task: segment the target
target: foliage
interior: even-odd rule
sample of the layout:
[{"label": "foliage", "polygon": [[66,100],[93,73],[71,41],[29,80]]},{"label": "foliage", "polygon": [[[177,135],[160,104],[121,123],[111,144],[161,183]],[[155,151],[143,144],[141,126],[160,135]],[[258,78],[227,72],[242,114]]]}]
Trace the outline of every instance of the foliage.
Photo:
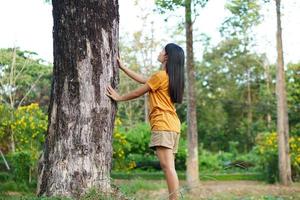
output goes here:
[{"label": "foliage", "polygon": [[0,104],[0,144],[2,148],[8,148],[8,142],[10,134],[10,128],[9,124],[11,123],[10,117],[11,119],[11,112],[12,112],[10,108],[4,104]]},{"label": "foliage", "polygon": [[141,122],[127,131],[125,134],[130,145],[130,152],[128,153],[134,153],[143,155],[152,153],[152,150],[148,147],[150,139],[150,135],[151,133],[149,124],[142,122]]},{"label": "foliage", "polygon": [[184,7],[188,1],[190,1],[192,4],[194,8],[194,11],[195,15],[198,15],[197,10],[197,6],[200,5],[200,7],[204,7],[207,4],[208,0],[174,0],[155,0],[155,2],[157,6],[160,13],[166,13],[166,11],[174,11],[177,9],[181,7]]},{"label": "foliage", "polygon": [[[178,147],[178,151],[175,157],[175,161],[176,169],[181,170],[182,170],[186,169],[186,165],[187,151],[187,142],[186,138],[185,133],[186,132],[182,131],[181,130]],[[185,127],[185,124],[183,124],[182,127]]]},{"label": "foliage", "polygon": [[41,144],[45,141],[45,131],[47,130],[48,120],[48,116],[44,114],[37,103],[33,103],[27,106],[22,106],[18,108],[14,114],[14,120],[11,126],[16,138],[16,151],[30,150],[33,157],[37,159],[39,155],[37,154],[41,148]]},{"label": "foliage", "polygon": [[[238,151],[249,151],[254,143],[254,139],[257,132],[267,129],[267,124],[264,118],[265,113],[261,109],[267,110],[268,106],[260,99],[265,99],[261,92],[261,86],[265,85],[263,77],[263,70],[261,66],[263,62],[261,56],[249,53],[245,54],[241,52],[239,40],[235,38],[220,42],[216,47],[204,52],[203,61],[197,65],[197,95],[200,99],[197,103],[197,114],[199,119],[198,124],[199,134],[205,147],[213,151],[222,150],[229,151],[229,143],[223,141],[239,141]],[[251,95],[251,104],[248,103],[247,94],[250,88]],[[252,113],[252,123],[249,122],[248,113]],[[247,74],[247,70],[251,71],[251,78],[249,79]],[[274,104],[274,99],[269,98],[270,102]],[[250,69],[246,66],[252,66]]]},{"label": "foliage", "polygon": [[289,63],[288,66],[286,74],[287,79],[286,84],[287,82],[287,96],[289,112],[289,121],[290,135],[295,136],[300,136],[300,63],[294,63],[296,64]]},{"label": "foliage", "polygon": [[121,127],[122,123],[120,119],[118,118],[116,118],[114,127],[113,140],[113,167],[115,170],[122,169],[130,169],[135,167],[135,162],[129,162],[129,164],[125,158],[125,156],[130,150],[130,146],[124,133],[121,132]]},{"label": "foliage", "polygon": [[[0,113],[6,117],[1,118],[0,124],[2,128],[0,130],[0,136],[7,136],[9,131],[13,131],[14,135],[16,150],[15,152],[9,152],[6,156],[7,161],[12,171],[4,172],[9,175],[5,177],[7,184],[1,186],[11,190],[22,191],[29,191],[31,187],[35,187],[36,178],[37,174],[37,163],[44,139],[47,126],[47,114],[46,116],[35,102],[27,106],[21,106],[16,110],[8,112],[7,107],[0,105]],[[1,137],[5,141],[9,141],[7,137]],[[5,164],[1,162],[1,167]],[[14,184],[18,185],[13,187]]]},{"label": "foliage", "polygon": [[[41,59],[37,58],[37,54],[34,52],[26,51],[22,51],[18,48],[15,49],[9,48],[7,49],[0,49],[0,83],[0,101],[4,102],[10,105],[12,103],[13,107],[17,107],[16,103],[24,105],[29,104],[33,102],[39,102],[42,107],[47,105],[49,100],[50,90],[51,86],[52,70],[52,66]],[[12,95],[15,102],[9,102],[13,99],[9,96]]]},{"label": "foliage", "polygon": [[29,169],[31,165],[32,159],[30,153],[25,151],[21,152],[19,152],[8,154],[7,158],[12,167],[14,178],[14,180],[19,181],[28,181],[29,177]]},{"label": "foliage", "polygon": [[201,171],[209,171],[207,170],[214,172],[214,171],[218,171],[222,169],[222,164],[218,158],[218,154],[212,153],[206,150],[202,149],[202,151],[200,151],[199,158],[199,169],[201,169]]},{"label": "foliage", "polygon": [[244,41],[251,39],[247,37],[252,36],[251,32],[253,27],[257,25],[261,22],[262,17],[260,14],[260,5],[258,0],[228,0],[225,6],[226,8],[231,14],[223,23],[220,29],[220,33],[221,32],[223,36],[239,38],[241,41],[246,42],[245,44],[250,41]]},{"label": "foliage", "polygon": [[33,162],[30,164],[33,166],[35,161],[38,159],[41,148],[45,138],[45,131],[47,130],[48,116],[44,114],[37,103],[33,103],[26,106],[22,106],[18,107],[18,109],[13,111],[5,106],[0,104],[0,115],[4,116],[0,121],[0,138],[8,139],[7,135],[12,131],[14,135],[15,144],[17,152],[28,151],[33,159]]},{"label": "foliage", "polygon": [[[257,141],[257,146],[254,148],[260,159],[259,161],[261,166],[265,173],[267,181],[272,183],[278,181],[278,172],[279,174],[278,167],[278,154],[277,133],[275,132],[266,132],[258,135],[256,139]],[[293,178],[295,179],[299,178],[300,172],[300,137],[296,136],[292,136],[289,140],[292,170]]]}]

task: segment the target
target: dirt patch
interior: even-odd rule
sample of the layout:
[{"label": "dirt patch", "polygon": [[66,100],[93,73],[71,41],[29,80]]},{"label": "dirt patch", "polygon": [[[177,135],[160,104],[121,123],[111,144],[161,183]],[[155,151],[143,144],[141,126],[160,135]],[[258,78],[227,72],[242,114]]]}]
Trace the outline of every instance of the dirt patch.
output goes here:
[{"label": "dirt patch", "polygon": [[[300,183],[295,183],[289,187],[276,184],[267,184],[262,182],[256,181],[202,181],[199,185],[194,187],[190,190],[186,187],[186,181],[181,181],[180,183],[182,196],[181,199],[188,200],[200,200],[204,199],[217,200],[229,200],[236,199],[234,200],[243,199],[252,200],[259,199],[263,196],[267,196],[280,197],[283,199],[287,199],[300,200]],[[142,196],[144,200],[148,199],[155,200],[166,200],[168,195],[167,188],[158,190],[154,191],[144,190],[139,190],[135,196],[135,199],[140,199]],[[152,182],[155,184],[155,181]]]}]

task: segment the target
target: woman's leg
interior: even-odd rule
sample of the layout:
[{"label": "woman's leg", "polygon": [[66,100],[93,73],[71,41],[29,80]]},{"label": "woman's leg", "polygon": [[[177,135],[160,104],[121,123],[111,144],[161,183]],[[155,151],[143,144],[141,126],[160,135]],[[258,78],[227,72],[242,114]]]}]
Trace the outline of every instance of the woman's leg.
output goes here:
[{"label": "woman's leg", "polygon": [[156,146],[156,154],[160,162],[160,165],[165,175],[168,187],[169,195],[170,193],[169,200],[177,200],[179,196],[179,182],[177,174],[175,169],[174,156],[172,149],[161,146]]}]

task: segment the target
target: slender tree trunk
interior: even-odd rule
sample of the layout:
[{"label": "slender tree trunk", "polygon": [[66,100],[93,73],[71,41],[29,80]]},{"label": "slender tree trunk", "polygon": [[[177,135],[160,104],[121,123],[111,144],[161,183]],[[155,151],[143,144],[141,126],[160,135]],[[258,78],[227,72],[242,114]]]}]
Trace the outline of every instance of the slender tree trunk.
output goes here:
[{"label": "slender tree trunk", "polygon": [[148,101],[148,95],[147,92],[144,96],[144,119],[145,123],[148,123],[149,122],[149,118],[148,114],[149,116]]},{"label": "slender tree trunk", "polygon": [[5,158],[3,153],[2,152],[0,148],[0,153],[5,165],[8,171],[9,170],[10,170],[9,164],[8,163]]},{"label": "slender tree trunk", "polygon": [[276,92],[277,100],[277,130],[278,136],[279,172],[279,177],[281,184],[285,185],[289,185],[292,183],[291,174],[291,168],[289,150],[289,130],[288,123],[287,104],[285,86],[285,74],[284,70],[283,49],[282,40],[281,17],[280,6],[281,0],[276,0],[277,27],[277,34],[276,39],[277,37],[277,71]]},{"label": "slender tree trunk", "polygon": [[[133,117],[133,105],[132,107],[133,102],[131,101],[129,101],[128,104],[127,111],[126,113],[128,114],[129,124],[129,128],[131,129],[133,125],[133,120],[134,122]],[[129,84],[126,84],[127,88],[127,92],[131,91],[130,90]]]},{"label": "slender tree trunk", "polygon": [[64,0],[52,0],[54,25],[53,29],[54,63],[50,103],[48,113],[49,121],[44,150],[39,163],[39,173],[37,191],[38,196],[51,196],[58,195],[76,198],[81,197],[90,187],[95,187],[104,193],[110,193],[112,189],[110,179],[110,174],[112,166],[112,139],[116,109],[116,105],[110,98],[105,95],[107,86],[116,87],[119,81],[116,59],[118,52],[118,35],[119,17],[117,0],[103,0],[99,1],[85,0],[80,1]]},{"label": "slender tree trunk", "polygon": [[[266,86],[267,96],[269,99],[271,92],[270,85],[271,81],[270,72],[270,66],[268,61],[266,57],[265,59],[266,59],[264,63],[264,67],[266,80]],[[271,122],[272,120],[270,112],[268,111],[266,119],[267,121],[267,126],[270,130],[271,126]],[[268,99],[267,98],[267,103],[269,109],[270,104],[270,100]]]},{"label": "slender tree trunk", "polygon": [[[13,51],[13,56],[10,75],[9,82],[10,87],[11,85],[11,90],[9,95],[10,103],[10,121],[12,122],[14,121],[15,103],[15,93],[13,90],[16,88],[15,83],[15,77],[16,55],[16,46]],[[10,127],[10,147],[12,152],[14,152],[16,151],[14,135],[14,132],[11,126]]]},{"label": "slender tree trunk", "polygon": [[[150,66],[146,67],[146,75],[148,76],[150,72],[150,69],[153,69],[153,59],[154,43],[154,29],[153,27],[154,23],[155,22],[151,21],[151,35],[150,52]],[[147,92],[144,96],[144,107],[145,110],[144,114],[145,112],[144,120],[145,118],[145,123],[149,123],[149,107],[148,94]]]},{"label": "slender tree trunk", "polygon": [[187,63],[187,74],[188,96],[188,110],[187,114],[188,134],[188,145],[187,168],[187,181],[190,188],[197,186],[199,183],[199,177],[198,154],[198,142],[197,125],[196,112],[196,108],[195,73],[194,65],[193,50],[193,30],[191,16],[191,0],[185,0],[185,14],[186,36],[186,41]]},{"label": "slender tree trunk", "polygon": [[253,144],[254,140],[252,136],[252,121],[253,117],[252,110],[251,90],[251,73],[249,68],[248,66],[247,73],[247,100],[248,108],[247,119],[248,117],[247,124],[247,137],[249,138],[248,142],[249,141],[252,143],[250,144],[246,144],[246,151],[248,152],[249,149],[252,144]]}]

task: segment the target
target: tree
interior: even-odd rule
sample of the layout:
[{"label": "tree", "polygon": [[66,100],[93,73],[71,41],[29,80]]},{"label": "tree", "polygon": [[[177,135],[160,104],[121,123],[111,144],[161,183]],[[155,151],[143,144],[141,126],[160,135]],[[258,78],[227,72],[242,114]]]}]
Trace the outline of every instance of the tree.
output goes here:
[{"label": "tree", "polygon": [[193,27],[191,13],[192,12],[191,7],[191,0],[185,0],[185,19],[186,41],[186,49],[187,59],[186,63],[187,71],[187,76],[188,98],[187,120],[188,130],[188,145],[187,168],[187,181],[189,186],[192,187],[193,184],[198,185],[199,179],[199,175],[198,152],[198,133],[197,126],[196,109],[196,105],[195,74],[194,64],[193,43]]},{"label": "tree", "polygon": [[116,103],[104,94],[108,85],[116,87],[118,83],[118,71],[116,59],[118,52],[118,35],[119,21],[118,0],[112,0],[92,1],[88,0],[78,1],[66,1],[52,0],[54,25],[53,29],[54,49],[54,66],[50,102],[48,112],[48,127],[43,154],[40,159],[38,171],[39,173],[37,191],[38,196],[51,196],[58,195],[78,198],[90,188],[95,187],[105,194],[112,192],[110,177],[112,158],[112,138],[116,109]]},{"label": "tree", "polygon": [[197,113],[198,117],[201,121],[198,126],[201,139],[205,148],[214,151],[222,150],[226,151],[230,150],[230,145],[229,141],[239,141],[239,151],[247,151],[247,147],[252,147],[255,139],[255,134],[251,135],[247,138],[247,126],[245,126],[248,119],[248,110],[244,108],[247,106],[247,77],[243,76],[245,73],[245,65],[251,66],[252,70],[251,81],[251,86],[253,118],[255,128],[253,133],[262,131],[266,131],[266,126],[263,126],[261,119],[266,115],[264,113],[267,108],[264,96],[264,82],[263,71],[261,65],[263,61],[261,55],[253,53],[248,53],[244,56],[241,52],[240,41],[236,38],[222,40],[217,46],[207,48],[203,54],[203,59],[200,63],[196,63],[197,91],[197,97],[202,100],[197,102],[197,109],[202,111]]},{"label": "tree", "polygon": [[[231,12],[231,16],[226,19],[222,26],[220,30],[222,35],[227,38],[234,38],[239,40],[241,49],[239,53],[241,63],[240,61],[238,67],[242,68],[242,73],[241,75],[246,83],[246,97],[247,119],[246,123],[247,127],[247,138],[252,138],[253,133],[252,129],[253,119],[253,96],[251,88],[252,77],[255,69],[252,63],[247,62],[250,52],[250,48],[254,39],[252,32],[254,27],[260,23],[261,17],[259,13],[260,9],[258,0],[246,0],[242,1],[238,0],[229,0],[226,5],[226,8]],[[251,144],[255,143],[252,140]]]},{"label": "tree", "polygon": [[277,108],[277,123],[278,145],[278,150],[279,178],[280,182],[284,185],[289,185],[292,183],[291,174],[291,167],[289,151],[290,151],[289,144],[289,128],[287,108],[287,103],[285,85],[284,59],[283,56],[282,32],[281,23],[281,0],[276,0],[277,29],[276,39],[277,45],[277,63],[276,86]]}]

